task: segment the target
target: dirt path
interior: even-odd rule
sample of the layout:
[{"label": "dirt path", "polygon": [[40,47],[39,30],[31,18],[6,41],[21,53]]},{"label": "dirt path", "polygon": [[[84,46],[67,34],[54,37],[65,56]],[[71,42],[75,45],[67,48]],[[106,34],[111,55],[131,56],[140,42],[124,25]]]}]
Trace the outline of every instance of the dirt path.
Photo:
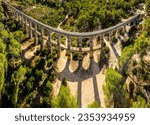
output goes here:
[{"label": "dirt path", "polygon": [[69,19],[69,16],[72,11],[70,11],[65,17],[65,19],[58,25],[57,29],[62,29],[60,27],[63,23]]},{"label": "dirt path", "polygon": [[[114,46],[110,44],[110,42],[105,39],[107,38],[104,38],[104,43],[105,41],[106,46],[108,46],[110,51],[109,54],[110,54],[109,57],[109,67],[111,67],[115,68],[117,65],[119,56],[118,52],[120,49],[118,48],[119,49],[113,48]],[[117,49],[118,51],[116,51]]]}]

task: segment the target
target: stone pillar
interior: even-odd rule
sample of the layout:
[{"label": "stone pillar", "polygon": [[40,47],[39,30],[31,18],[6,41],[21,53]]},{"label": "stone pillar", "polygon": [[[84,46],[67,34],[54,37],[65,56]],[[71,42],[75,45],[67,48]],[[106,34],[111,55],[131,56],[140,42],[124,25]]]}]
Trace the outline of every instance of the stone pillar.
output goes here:
[{"label": "stone pillar", "polygon": [[41,26],[41,36],[40,37],[43,43],[44,31],[44,30]]},{"label": "stone pillar", "polygon": [[23,29],[25,28],[24,18],[21,14],[21,21]]},{"label": "stone pillar", "polygon": [[118,41],[121,42],[120,33],[119,35],[119,30],[116,30],[116,32],[115,36]]},{"label": "stone pillar", "polygon": [[60,44],[60,39],[61,41],[60,37],[61,37],[60,33],[56,34],[58,35],[58,39],[57,43],[58,51],[62,50],[61,49]]},{"label": "stone pillar", "polygon": [[110,31],[109,34],[109,41],[112,45],[112,31]]},{"label": "stone pillar", "polygon": [[14,19],[16,14],[14,13],[16,12],[12,10],[12,16]]},{"label": "stone pillar", "polygon": [[32,38],[33,36],[32,27],[32,23],[29,19],[29,37]]},{"label": "stone pillar", "polygon": [[60,54],[61,48],[60,46],[61,38],[60,39],[61,35],[60,33],[57,33],[57,38],[58,36],[57,42],[57,46],[58,50],[57,53],[57,57],[60,58]]},{"label": "stone pillar", "polygon": [[25,31],[27,34],[28,30],[28,25],[27,18],[25,18]]},{"label": "stone pillar", "polygon": [[37,24],[34,24],[34,41],[36,46],[38,44],[38,40],[37,29]]},{"label": "stone pillar", "polygon": [[70,37],[67,37],[67,49],[70,50],[71,42],[71,41]]},{"label": "stone pillar", "polygon": [[83,59],[82,56],[83,58],[82,45],[82,38],[79,38],[79,42],[78,40],[79,44],[79,51],[80,53],[78,58],[79,60],[79,64],[82,59]]},{"label": "stone pillar", "polygon": [[16,12],[12,10],[13,18],[17,17],[16,16]]},{"label": "stone pillar", "polygon": [[90,58],[93,58],[93,53],[94,47],[93,38],[95,37],[91,37],[90,40],[90,50],[89,55],[90,53]]},{"label": "stone pillar", "polygon": [[68,58],[69,61],[71,58],[71,51],[70,53],[71,45],[71,40],[70,36],[67,36],[67,48],[66,55]]},{"label": "stone pillar", "polygon": [[21,23],[21,15],[19,13],[19,20]]},{"label": "stone pillar", "polygon": [[78,42],[79,46],[79,52],[82,52],[82,38],[79,38]]},{"label": "stone pillar", "polygon": [[103,33],[102,38],[104,42],[105,38],[104,34]]},{"label": "stone pillar", "polygon": [[16,19],[19,20],[19,16],[17,12],[16,13]]},{"label": "stone pillar", "polygon": [[97,46],[98,41],[98,37],[97,36],[93,36],[92,42],[93,40],[93,46]]},{"label": "stone pillar", "polygon": [[17,12],[17,21],[19,21],[19,14]]},{"label": "stone pillar", "polygon": [[100,42],[101,48],[103,45],[103,40],[104,42],[103,38],[103,34],[101,34],[100,37]]},{"label": "stone pillar", "polygon": [[41,28],[41,33],[40,38],[41,46],[41,50],[43,50],[44,44],[44,39],[43,41],[44,37],[43,39],[44,35],[44,30],[42,26]]},{"label": "stone pillar", "polygon": [[116,36],[115,34],[116,38],[119,38],[119,34],[120,36],[119,31],[120,30],[116,30]]},{"label": "stone pillar", "polygon": [[47,40],[48,51],[51,52],[51,45],[52,47],[51,42],[51,31],[48,31],[48,42]]},{"label": "stone pillar", "polygon": [[129,31],[130,30],[128,30],[126,25],[124,25],[123,28],[125,34],[125,38],[126,36],[128,39],[129,33],[128,35]]},{"label": "stone pillar", "polygon": [[94,46],[93,42],[93,38],[94,37],[90,38],[90,51],[93,51]]}]

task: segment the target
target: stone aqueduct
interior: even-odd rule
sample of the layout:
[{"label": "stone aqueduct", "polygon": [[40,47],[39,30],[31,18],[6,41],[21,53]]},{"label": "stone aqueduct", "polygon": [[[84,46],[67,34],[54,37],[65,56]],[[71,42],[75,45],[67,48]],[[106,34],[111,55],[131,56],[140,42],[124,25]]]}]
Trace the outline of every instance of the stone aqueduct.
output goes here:
[{"label": "stone aqueduct", "polygon": [[[110,43],[111,41],[112,43],[112,36],[115,32],[116,35],[114,36],[118,36],[121,29],[127,36],[128,34],[129,28],[126,27],[130,27],[134,26],[139,16],[140,15],[136,15],[130,18],[125,21],[118,24],[112,27],[96,31],[90,32],[85,32],[81,33],[77,32],[72,32],[66,31],[49,26],[38,21],[20,11],[12,6],[8,3],[7,2],[3,2],[3,3],[13,14],[14,18],[15,18],[20,21],[25,31],[29,33],[30,38],[34,37],[35,41],[35,44],[38,44],[38,39],[39,37],[42,41],[47,40],[47,44],[49,49],[50,49],[52,45],[55,46],[57,46],[59,50],[61,49],[65,49],[70,51],[71,52],[87,52],[94,51],[100,49],[101,49],[103,41],[104,41],[104,38],[106,35]],[[72,46],[71,41],[72,43],[72,39],[78,40],[77,41],[78,45],[76,47]],[[82,43],[85,39],[88,39],[88,46],[84,47]],[[94,39],[99,39],[100,42],[94,45]],[[62,36],[64,36],[66,40],[64,41],[66,42],[62,43]],[[55,32],[55,40],[52,39],[52,34],[54,34]]]},{"label": "stone aqueduct", "polygon": [[[35,45],[39,44],[39,39],[41,40],[40,43],[43,48],[46,44],[49,50],[50,51],[52,47],[53,46],[57,47],[59,51],[62,50],[66,50],[70,54],[73,52],[77,52],[82,53],[87,52],[91,54],[92,57],[94,51],[102,49],[104,43],[108,42],[107,43],[107,45],[111,45],[111,42],[112,44],[114,35],[118,42],[120,43],[124,40],[119,38],[122,34],[122,31],[124,36],[128,38],[129,33],[128,35],[130,29],[136,24],[140,15],[141,14],[137,14],[114,26],[104,29],[96,31],[90,32],[81,32],[83,33],[65,31],[61,29],[54,28],[45,24],[42,23],[37,20],[36,20],[22,12],[17,9],[6,2],[2,2],[13,15],[13,19],[14,18],[20,22],[23,28],[30,38],[34,38],[35,44]],[[101,69],[95,62],[91,60],[90,66],[89,70],[84,70],[81,66],[80,70],[88,72],[92,68],[94,72],[91,72],[85,76],[84,75],[81,80],[81,73],[79,72],[74,73],[70,72],[68,66],[69,68],[69,63],[65,64],[67,65],[65,69],[60,74],[59,72],[59,76],[66,78],[73,82],[76,81],[78,82],[77,89],[78,87],[78,99],[79,107],[82,107],[83,105],[82,103],[83,95],[81,94],[84,87],[82,85],[82,81],[91,77],[93,77],[94,98],[99,103],[97,104],[101,105],[98,89],[98,85],[96,80],[96,76]],[[88,42],[88,46],[83,46],[85,41],[86,39]],[[76,41],[77,45],[77,46],[72,45],[72,42]],[[80,77],[80,80],[76,80],[77,77]],[[71,73],[73,74],[70,78]],[[54,37],[53,39],[54,35],[55,33],[55,39]]]},{"label": "stone aqueduct", "polygon": [[[76,32],[72,32],[66,31],[49,26],[38,21],[29,16],[22,12],[17,9],[6,2],[2,2],[7,8],[9,10],[13,13],[14,18],[18,20],[22,25],[26,32],[27,33],[28,33],[30,38],[33,38],[34,36],[35,44],[38,44],[38,37],[41,41],[42,39],[41,45],[44,44],[45,39],[47,41],[47,45],[49,49],[49,51],[52,46],[57,46],[58,48],[58,50],[64,50],[64,49],[71,53],[72,52],[92,52],[96,50],[101,49],[105,38],[111,43],[112,41],[112,36],[115,34],[116,39],[118,37],[121,30],[122,30],[125,35],[128,36],[128,33],[131,27],[135,25],[138,19],[139,15],[139,14],[136,15],[116,25],[109,28],[104,29],[96,31],[90,32],[81,32],[83,33]],[[85,48],[85,46],[83,46],[83,41],[85,41],[85,39],[88,40],[88,44]],[[73,46],[72,43],[75,39],[77,43],[77,46]],[[55,34],[55,41],[51,36]]]}]

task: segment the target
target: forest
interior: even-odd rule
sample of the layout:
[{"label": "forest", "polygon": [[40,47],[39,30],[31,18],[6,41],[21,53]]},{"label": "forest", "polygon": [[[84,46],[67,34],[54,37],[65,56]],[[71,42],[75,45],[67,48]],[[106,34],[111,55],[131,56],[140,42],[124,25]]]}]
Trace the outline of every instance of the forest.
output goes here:
[{"label": "forest", "polygon": [[[90,31],[97,30],[109,27],[114,25],[121,21],[122,18],[127,18],[132,15],[138,4],[144,2],[144,0],[134,0],[130,1],[126,0],[22,0],[24,1],[18,0],[23,6],[19,6],[24,10],[24,12],[33,17],[44,23],[54,27],[57,27],[60,22],[64,19],[67,14],[70,18],[66,21],[64,21],[64,25],[61,27],[64,29],[71,31],[85,32]],[[28,8],[28,5],[35,5],[33,4],[38,3],[37,7],[32,9],[33,8]],[[33,13],[40,13],[38,16]],[[47,12],[49,13],[45,13],[45,11]]]},{"label": "forest", "polygon": [[[119,62],[120,71],[109,67],[106,72],[106,78],[105,80],[106,84],[103,88],[105,96],[105,107],[123,108],[127,108],[131,107],[136,108],[145,108],[150,107],[150,99],[145,95],[145,91],[150,91],[150,62],[145,59],[147,52],[150,48],[150,0],[12,0],[12,5],[28,15],[46,24],[57,28],[62,21],[61,29],[76,32],[86,32],[95,31],[113,26],[122,21],[122,19],[126,19],[133,15],[139,4],[144,3],[146,12],[146,16],[141,27],[135,26],[131,32],[130,37],[127,42],[123,44],[122,52],[119,58]],[[35,57],[32,61],[24,59],[24,51],[21,49],[24,42],[28,41],[32,44],[30,49],[34,48],[33,38],[30,39],[28,35],[24,31],[19,21],[9,16],[6,11],[6,7],[0,4],[0,107],[11,107],[24,108],[36,107],[57,108],[78,108],[78,99],[72,95],[68,85],[67,79],[63,78],[58,96],[53,96],[53,85],[57,78],[56,67],[57,59],[59,58],[57,48],[53,47],[51,52],[46,48],[35,52]],[[126,79],[133,76],[136,76],[137,83],[133,80],[127,88]],[[96,101],[94,101],[86,107],[93,108],[101,108]],[[132,58],[137,53],[141,59],[140,63]],[[136,32],[139,32],[139,37],[135,36]]]}]

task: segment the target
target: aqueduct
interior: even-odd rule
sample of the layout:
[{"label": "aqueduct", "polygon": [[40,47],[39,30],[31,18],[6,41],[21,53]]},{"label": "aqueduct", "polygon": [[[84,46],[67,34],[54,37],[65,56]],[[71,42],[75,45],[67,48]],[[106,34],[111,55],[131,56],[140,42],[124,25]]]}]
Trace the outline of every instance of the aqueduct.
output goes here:
[{"label": "aqueduct", "polygon": [[[114,51],[111,45],[113,42],[114,36],[117,41],[121,43],[124,39],[129,37],[129,32],[132,27],[136,24],[138,20],[139,14],[137,14],[130,18],[125,20],[114,26],[104,29],[96,31],[90,32],[81,32],[83,33],[65,31],[60,29],[54,28],[45,24],[44,24],[20,11],[6,2],[2,2],[13,15],[13,18],[17,19],[21,24],[26,33],[28,34],[30,38],[34,38],[34,41],[35,45],[39,44],[39,40],[42,47],[46,45],[50,51],[53,45],[57,47],[59,51],[62,50],[67,50],[70,54],[73,52],[77,52],[82,53],[86,52],[91,54],[93,57],[93,53],[97,50],[101,50],[105,42],[105,45],[110,47],[110,51]],[[88,98],[85,91],[86,87],[89,86],[91,93],[92,98],[97,101],[100,106],[102,104],[101,100],[104,98],[99,96],[103,93],[101,93],[102,80],[102,78],[105,83],[105,75],[101,74],[102,66],[99,66],[99,63],[102,60],[103,55],[101,53],[99,62],[97,62],[96,64],[93,58],[90,60],[90,64],[88,69],[83,69],[82,65],[80,60],[79,63],[78,67],[74,72],[70,72],[69,65],[72,63],[67,60],[65,67],[62,71],[58,72],[58,76],[60,81],[64,78],[68,78],[66,79],[71,82],[75,82],[76,80],[77,84],[76,87],[72,87],[77,89],[77,95],[79,106],[80,107],[84,107],[85,100]],[[91,82],[87,84],[87,82],[85,85],[85,80],[89,79],[90,77],[91,81]],[[110,64],[114,62],[116,63],[115,61],[110,59]],[[116,54],[110,54],[110,58]],[[72,44],[76,41],[76,45]],[[85,47],[85,43],[86,41],[86,45]],[[63,67],[62,64],[61,67]],[[93,86],[93,91],[92,89]]]},{"label": "aqueduct", "polygon": [[[138,20],[139,15],[138,14],[116,25],[109,28],[103,29],[98,31],[88,32],[83,32],[81,33],[77,32],[73,32],[65,31],[60,29],[54,28],[45,24],[44,24],[20,11],[6,2],[3,2],[4,5],[12,12],[15,19],[19,20],[26,32],[27,33],[29,34],[30,38],[33,38],[33,36],[35,40],[35,44],[38,44],[38,38],[43,42],[40,42],[44,44],[44,42],[42,41],[46,40],[49,50],[51,47],[52,46],[57,46],[58,48],[58,50],[65,49],[69,51],[70,52],[88,52],[97,50],[102,48],[102,44],[103,44],[105,37],[111,44],[112,40],[112,37],[114,34],[117,40],[122,40],[120,39],[119,38],[120,32],[123,32],[127,38],[128,34],[128,33],[131,27],[135,25],[137,20]],[[71,43],[74,41],[78,42],[77,43],[77,45],[75,46]],[[85,40],[87,43],[87,45],[85,47],[83,43]]]}]

